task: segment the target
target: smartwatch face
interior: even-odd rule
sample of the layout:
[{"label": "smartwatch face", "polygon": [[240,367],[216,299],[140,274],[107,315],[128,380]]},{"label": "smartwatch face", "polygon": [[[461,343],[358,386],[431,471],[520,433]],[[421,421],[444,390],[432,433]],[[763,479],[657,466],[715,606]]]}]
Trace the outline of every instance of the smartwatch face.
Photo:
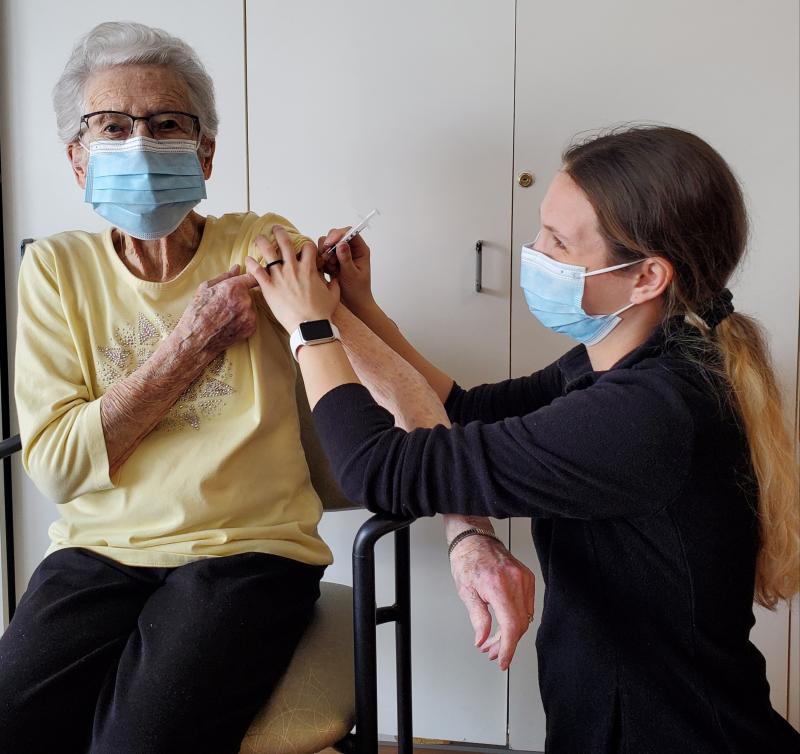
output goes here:
[{"label": "smartwatch face", "polygon": [[300,323],[299,328],[303,339],[307,341],[316,340],[320,340],[328,338],[333,338],[333,332],[329,320],[314,320]]}]

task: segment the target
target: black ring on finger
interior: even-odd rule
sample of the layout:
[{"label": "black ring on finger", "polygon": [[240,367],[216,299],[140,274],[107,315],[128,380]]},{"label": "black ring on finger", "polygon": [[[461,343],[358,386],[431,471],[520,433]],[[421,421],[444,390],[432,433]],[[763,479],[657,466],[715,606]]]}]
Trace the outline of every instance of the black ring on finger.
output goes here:
[{"label": "black ring on finger", "polygon": [[268,263],[265,265],[265,269],[267,270],[274,265],[281,265],[285,264],[283,259],[278,259]]}]

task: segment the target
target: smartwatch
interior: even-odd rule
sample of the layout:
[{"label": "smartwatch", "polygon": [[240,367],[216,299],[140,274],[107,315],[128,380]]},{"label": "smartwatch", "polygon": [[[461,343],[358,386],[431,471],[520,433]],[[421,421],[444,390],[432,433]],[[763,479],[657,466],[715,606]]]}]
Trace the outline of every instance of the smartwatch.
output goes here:
[{"label": "smartwatch", "polygon": [[297,359],[297,354],[300,346],[321,344],[337,340],[341,340],[339,330],[333,323],[326,319],[322,320],[317,320],[301,322],[298,327],[292,334],[290,338],[290,348],[295,359]]}]

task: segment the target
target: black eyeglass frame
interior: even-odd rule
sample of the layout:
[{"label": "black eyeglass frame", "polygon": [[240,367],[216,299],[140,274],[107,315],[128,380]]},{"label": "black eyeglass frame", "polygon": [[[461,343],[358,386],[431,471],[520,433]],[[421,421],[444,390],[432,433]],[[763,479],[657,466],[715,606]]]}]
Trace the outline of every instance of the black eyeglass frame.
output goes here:
[{"label": "black eyeglass frame", "polygon": [[[121,111],[105,110],[101,110],[82,115],[80,121],[81,126],[86,125],[87,132],[89,129],[88,119],[94,116],[104,114],[125,116],[132,120],[131,135],[134,131],[138,120],[148,120],[148,129],[152,135],[154,133],[149,120],[160,115],[173,114],[185,116],[192,119],[194,128],[196,132],[195,140],[199,147],[201,135],[200,119],[198,115],[182,111],[171,110],[159,111],[146,116],[135,116]],[[76,138],[81,144],[81,127]]]}]

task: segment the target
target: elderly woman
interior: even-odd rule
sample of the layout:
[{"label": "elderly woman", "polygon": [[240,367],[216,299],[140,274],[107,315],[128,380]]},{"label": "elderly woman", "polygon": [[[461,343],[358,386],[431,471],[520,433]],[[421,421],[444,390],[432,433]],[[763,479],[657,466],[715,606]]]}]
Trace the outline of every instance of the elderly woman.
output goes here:
[{"label": "elderly woman", "polygon": [[43,493],[58,504],[60,517],[50,528],[51,549],[34,574],[0,646],[0,738],[3,754],[194,752],[237,752],[245,730],[283,671],[309,619],[330,552],[316,532],[322,506],[311,485],[300,440],[294,392],[295,372],[284,331],[250,292],[255,280],[240,271],[254,237],[280,220],[299,250],[306,241],[282,218],[246,213],[204,218],[191,209],[205,196],[204,182],[211,175],[217,125],[212,82],[191,47],[162,31],[131,23],[105,23],[79,40],[53,93],[59,128],[78,185],[110,226],[100,233],[65,232],[30,245],[20,270],[16,397],[26,470]]}]

